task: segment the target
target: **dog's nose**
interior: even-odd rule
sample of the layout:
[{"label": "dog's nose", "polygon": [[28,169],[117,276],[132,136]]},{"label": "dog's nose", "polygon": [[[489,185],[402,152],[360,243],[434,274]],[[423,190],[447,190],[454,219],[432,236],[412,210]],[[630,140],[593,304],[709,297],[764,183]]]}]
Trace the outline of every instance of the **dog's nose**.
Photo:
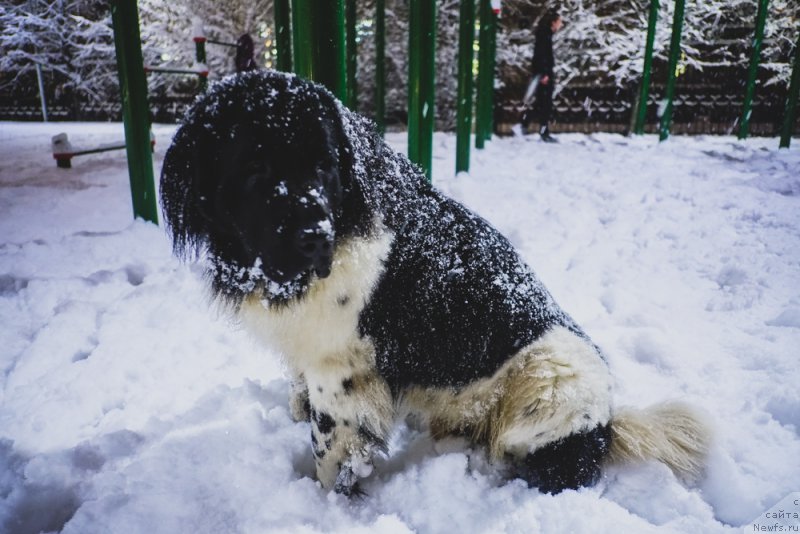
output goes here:
[{"label": "dog's nose", "polygon": [[333,248],[333,237],[332,232],[325,230],[323,226],[318,226],[300,229],[297,233],[295,240],[295,247],[303,256],[309,259],[312,263],[319,276],[324,278],[329,274]]},{"label": "dog's nose", "polygon": [[322,232],[318,232],[313,230],[301,230],[297,235],[297,248],[302,254],[308,258],[313,258],[320,255],[330,255],[333,245],[333,241],[330,236]]},{"label": "dog's nose", "polygon": [[299,230],[296,236],[296,247],[303,255],[309,258],[314,258],[321,255],[330,255],[332,251],[333,242],[331,234],[325,231],[319,228],[307,228]]}]

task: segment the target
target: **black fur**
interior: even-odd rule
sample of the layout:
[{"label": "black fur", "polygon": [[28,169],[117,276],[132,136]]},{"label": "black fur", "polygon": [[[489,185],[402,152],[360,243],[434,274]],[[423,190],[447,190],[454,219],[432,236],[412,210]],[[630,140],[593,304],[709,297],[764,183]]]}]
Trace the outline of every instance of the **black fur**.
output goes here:
[{"label": "black fur", "polygon": [[394,391],[410,385],[437,386],[463,386],[477,379],[490,376],[521,348],[538,338],[549,328],[559,324],[577,330],[574,324],[553,302],[549,294],[522,262],[509,242],[481,219],[459,204],[426,187],[422,187],[415,197],[404,199],[401,205],[412,208],[397,215],[403,218],[383,278],[362,315],[360,327],[376,344],[379,370]]},{"label": "black fur", "polygon": [[[216,294],[236,304],[259,283],[270,282],[265,289],[271,301],[284,301],[304,291],[314,270],[329,269],[331,265],[315,265],[292,244],[297,231],[324,220],[331,222],[334,237],[363,233],[368,223],[368,212],[360,203],[363,196],[352,176],[352,150],[343,130],[335,100],[327,91],[310,90],[307,84],[298,79],[273,73],[253,72],[224,80],[198,99],[175,136],[165,157],[161,183],[161,199],[166,221],[172,233],[175,252],[180,256],[207,251],[212,264],[212,285]],[[328,203],[323,207],[308,201],[311,190],[319,191]],[[267,102],[274,112],[264,113]],[[257,260],[267,260],[259,268]]]},{"label": "black fur", "polygon": [[[369,121],[341,107],[325,89],[294,77],[267,71],[244,73],[218,83],[196,101],[167,152],[161,179],[162,204],[178,255],[208,252],[212,287],[219,296],[237,307],[245,296],[254,291],[275,307],[304,295],[315,276],[326,277],[331,268],[329,254],[314,241],[312,256],[292,241],[297,229],[331,222],[333,249],[345,238],[379,232],[378,223],[395,235],[383,274],[359,318],[359,333],[374,343],[378,371],[395,396],[408,386],[459,388],[496,372],[510,357],[554,326],[563,326],[585,337],[574,321],[555,304],[551,296],[507,240],[487,222],[431,187],[420,170],[385,144]],[[607,426],[561,440],[530,455],[526,477],[547,492],[593,482],[597,474],[595,467],[608,450]],[[312,188],[326,200],[312,210],[298,202]],[[336,487],[350,493],[355,477],[343,470]],[[360,427],[358,431],[381,448],[383,438]],[[329,428],[328,421],[310,409],[321,431]],[[549,462],[569,466],[557,472],[549,468]],[[342,384],[346,394],[354,387],[351,380]],[[349,305],[346,296],[338,304]]]},{"label": "black fur", "polygon": [[600,477],[602,464],[610,448],[612,437],[610,425],[599,425],[593,429],[568,436],[538,449],[526,457],[520,476],[541,491],[547,493],[558,493],[566,489],[576,489],[596,483]]}]

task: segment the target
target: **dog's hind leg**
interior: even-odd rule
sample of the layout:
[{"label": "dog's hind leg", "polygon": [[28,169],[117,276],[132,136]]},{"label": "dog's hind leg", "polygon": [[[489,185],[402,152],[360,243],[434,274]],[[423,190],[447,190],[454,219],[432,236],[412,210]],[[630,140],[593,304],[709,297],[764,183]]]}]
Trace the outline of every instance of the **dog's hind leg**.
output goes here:
[{"label": "dog's hind leg", "polygon": [[556,328],[520,352],[516,368],[510,369],[503,382],[503,394],[496,404],[491,418],[484,422],[483,430],[494,456],[508,455],[518,468],[518,474],[542,492],[553,493],[594,484],[600,477],[602,464],[610,449],[611,381],[607,366],[593,345],[587,340],[564,328]]},{"label": "dog's hind leg", "polygon": [[610,377],[606,364],[589,341],[565,328],[556,327],[517,353],[492,377],[478,381],[457,392],[441,390],[419,390],[409,393],[408,402],[412,410],[424,412],[434,438],[452,434],[466,435],[476,442],[486,445],[494,459],[509,459],[517,469],[517,474],[542,491],[553,493],[594,483],[599,476],[601,465],[610,448]]},{"label": "dog's hind leg", "polygon": [[612,436],[610,424],[598,424],[593,428],[571,434],[556,441],[542,446],[526,455],[524,459],[514,458],[518,476],[545,493],[557,493],[566,489],[574,489],[592,485],[598,481],[601,475],[601,469],[610,450]]}]

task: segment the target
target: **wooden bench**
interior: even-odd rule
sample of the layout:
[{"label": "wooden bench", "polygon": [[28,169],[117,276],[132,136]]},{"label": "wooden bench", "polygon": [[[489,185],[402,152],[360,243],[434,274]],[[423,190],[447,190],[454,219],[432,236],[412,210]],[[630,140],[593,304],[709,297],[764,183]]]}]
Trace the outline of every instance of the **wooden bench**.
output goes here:
[{"label": "wooden bench", "polygon": [[[56,161],[58,168],[71,168],[71,161],[73,157],[90,154],[123,149],[127,147],[124,141],[117,142],[99,145],[91,148],[76,148],[72,146],[66,133],[59,133],[51,138],[51,144],[53,157]],[[155,142],[155,138],[152,132],[150,132],[150,138],[151,150],[154,150]]]}]

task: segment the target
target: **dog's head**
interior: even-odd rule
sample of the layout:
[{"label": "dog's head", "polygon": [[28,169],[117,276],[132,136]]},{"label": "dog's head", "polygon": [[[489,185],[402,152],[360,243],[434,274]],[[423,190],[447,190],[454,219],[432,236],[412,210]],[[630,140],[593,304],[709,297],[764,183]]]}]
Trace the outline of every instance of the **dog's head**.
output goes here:
[{"label": "dog's head", "polygon": [[358,226],[360,188],[353,177],[352,149],[343,127],[341,114],[335,98],[322,87],[295,77],[265,70],[228,77],[214,86],[194,103],[165,157],[161,180],[161,200],[177,255],[207,250],[211,259],[214,290],[233,299],[260,288],[273,300],[289,299],[303,290],[313,275],[324,278],[330,273],[334,248],[338,238],[353,233]]}]

